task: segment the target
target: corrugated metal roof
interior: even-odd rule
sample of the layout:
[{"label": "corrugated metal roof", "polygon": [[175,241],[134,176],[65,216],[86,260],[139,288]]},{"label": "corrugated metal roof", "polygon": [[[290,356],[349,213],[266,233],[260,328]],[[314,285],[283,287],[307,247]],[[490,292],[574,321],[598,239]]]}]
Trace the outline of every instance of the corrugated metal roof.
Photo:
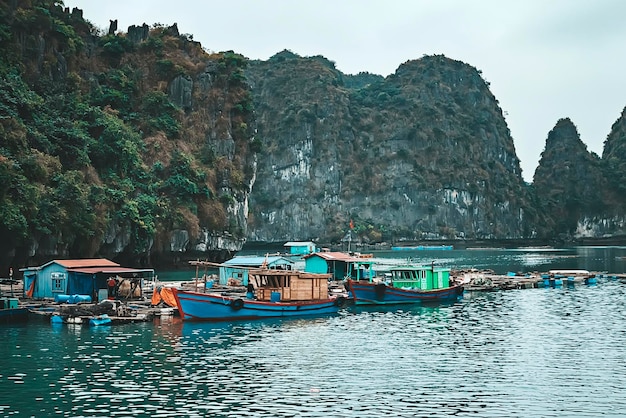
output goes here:
[{"label": "corrugated metal roof", "polygon": [[315,246],[315,243],[314,243],[310,241],[305,242],[301,242],[291,241],[292,242],[287,242],[283,245],[286,247],[297,246],[311,246],[309,245]]},{"label": "corrugated metal roof", "polygon": [[317,252],[319,253],[314,253],[304,256],[304,258],[308,258],[314,256],[318,256],[328,261],[335,261],[352,262],[365,261],[365,260],[351,256],[351,255],[341,252]]},{"label": "corrugated metal roof", "polygon": [[283,257],[275,256],[271,256],[267,257],[263,256],[239,256],[226,261],[222,264],[232,266],[260,266],[264,263],[271,265],[277,262],[281,261],[285,264],[294,264],[291,261]]},{"label": "corrugated metal roof", "polygon": [[135,273],[154,272],[154,269],[140,269],[120,267],[90,267],[88,268],[76,268],[68,269],[68,271],[81,273],[86,274],[95,274],[99,273],[110,274],[126,274]]},{"label": "corrugated metal roof", "polygon": [[119,264],[107,259],[103,258],[97,259],[78,259],[58,260],[54,260],[49,263],[56,263],[68,269],[78,268],[97,267],[112,267],[119,266]]},{"label": "corrugated metal roof", "polygon": [[119,266],[119,264],[109,260],[101,258],[102,259],[79,259],[57,260],[53,260],[46,263],[40,266],[33,266],[20,269],[20,271],[28,272],[38,271],[54,263],[56,263],[67,269],[74,268],[101,267],[112,267]]}]

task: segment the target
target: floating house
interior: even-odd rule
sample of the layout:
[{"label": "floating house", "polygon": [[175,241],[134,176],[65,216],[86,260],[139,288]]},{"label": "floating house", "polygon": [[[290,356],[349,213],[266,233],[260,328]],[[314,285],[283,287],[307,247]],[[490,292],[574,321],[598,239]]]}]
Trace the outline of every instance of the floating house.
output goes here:
[{"label": "floating house", "polygon": [[128,296],[136,295],[136,289],[140,296],[143,278],[152,278],[154,274],[154,269],[139,269],[123,267],[110,260],[101,258],[94,259],[53,260],[38,267],[29,267],[19,270],[23,272],[24,297],[36,299],[52,298],[56,300],[62,295],[87,295],[94,301],[105,299],[110,295],[109,282],[114,279],[116,283],[115,290],[119,290],[122,284],[126,284],[130,292]]},{"label": "floating house", "polygon": [[307,242],[297,242],[291,241],[284,244],[287,253],[293,255],[305,255],[313,253],[317,251],[315,243],[309,241]]},{"label": "floating house", "polygon": [[232,284],[233,280],[237,283],[244,285],[248,285],[248,273],[250,269],[258,269],[263,268],[279,270],[293,270],[294,263],[290,260],[281,256],[237,256],[221,264],[219,268],[219,278],[220,284],[225,285]]},{"label": "floating house", "polygon": [[373,277],[375,273],[373,269],[374,262],[368,258],[363,258],[343,252],[319,252],[304,256],[305,262],[305,271],[312,273],[330,273],[333,280],[342,280],[349,278],[356,280],[369,280]]}]

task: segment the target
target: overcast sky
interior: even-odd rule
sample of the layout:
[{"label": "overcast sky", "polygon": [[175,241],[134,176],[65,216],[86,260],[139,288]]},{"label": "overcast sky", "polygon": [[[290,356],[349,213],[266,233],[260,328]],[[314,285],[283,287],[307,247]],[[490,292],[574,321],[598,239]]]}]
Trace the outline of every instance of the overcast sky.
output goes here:
[{"label": "overcast sky", "polygon": [[549,132],[560,118],[569,117],[577,127],[582,140],[590,150],[601,156],[604,140],[626,104],[626,1],[622,0],[276,0],[234,0],[228,1],[198,0],[65,0],[65,6],[83,8],[83,17],[102,29],[108,29],[110,19],[118,19],[118,30],[126,32],[129,25],[178,24],[179,32],[189,34],[211,52],[232,50],[249,58],[265,60],[285,48],[301,56],[321,55],[334,62],[340,71],[349,74],[365,71],[385,76],[394,73],[399,65],[427,54],[440,54],[469,64],[480,70],[500,104],[513,137],[525,180],[531,182]]}]

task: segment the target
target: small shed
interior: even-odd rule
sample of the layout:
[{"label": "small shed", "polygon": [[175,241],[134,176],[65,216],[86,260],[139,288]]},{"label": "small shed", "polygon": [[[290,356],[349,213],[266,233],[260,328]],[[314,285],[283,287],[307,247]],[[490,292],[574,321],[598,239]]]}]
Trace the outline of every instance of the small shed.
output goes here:
[{"label": "small shed", "polygon": [[220,284],[227,285],[234,280],[242,285],[248,285],[248,273],[251,268],[257,269],[264,268],[278,270],[293,270],[294,263],[290,260],[281,256],[238,256],[226,261],[219,267],[219,276]]},{"label": "small shed", "polygon": [[360,279],[370,280],[374,275],[373,267],[374,263],[371,259],[358,257],[348,253],[340,252],[320,252],[304,256],[305,262],[305,271],[312,273],[331,273],[333,280],[342,280],[349,278],[356,280],[362,280]]},{"label": "small shed", "polygon": [[313,253],[317,251],[316,244],[310,241],[304,242],[289,241],[291,242],[285,242],[284,246],[289,254],[294,255],[305,255]]},{"label": "small shed", "polygon": [[54,260],[37,267],[29,267],[19,270],[23,272],[24,297],[36,299],[54,298],[58,295],[88,295],[94,300],[98,300],[100,291],[108,291],[107,282],[112,278],[116,280],[118,290],[124,281],[128,281],[129,296],[133,295],[133,286],[139,289],[140,296],[144,278],[152,278],[154,274],[154,269],[139,269],[123,267],[109,259],[93,259]]}]

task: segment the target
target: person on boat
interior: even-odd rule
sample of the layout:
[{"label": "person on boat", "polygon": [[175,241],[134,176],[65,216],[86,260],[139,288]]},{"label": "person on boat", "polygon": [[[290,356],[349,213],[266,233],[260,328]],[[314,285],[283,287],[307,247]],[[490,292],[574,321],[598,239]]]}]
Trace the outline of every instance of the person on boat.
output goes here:
[{"label": "person on boat", "polygon": [[108,294],[108,298],[111,299],[115,299],[117,287],[117,281],[112,277],[111,276],[107,282]]},{"label": "person on boat", "polygon": [[255,299],[255,291],[254,286],[251,281],[248,281],[247,287],[247,291],[246,296],[248,299]]}]

